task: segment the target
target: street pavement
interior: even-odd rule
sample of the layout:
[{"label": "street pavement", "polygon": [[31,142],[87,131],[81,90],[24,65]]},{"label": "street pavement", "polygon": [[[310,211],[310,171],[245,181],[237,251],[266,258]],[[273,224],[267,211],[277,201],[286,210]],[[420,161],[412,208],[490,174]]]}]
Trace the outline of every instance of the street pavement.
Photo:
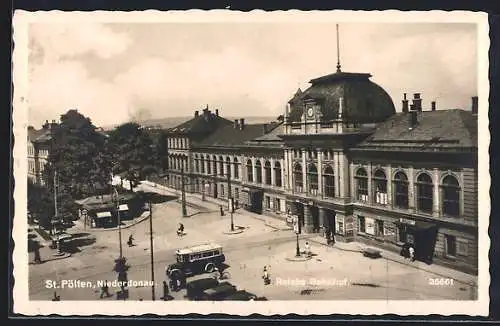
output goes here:
[{"label": "street pavement", "polygon": [[[309,238],[314,256],[310,260],[298,262],[287,260],[295,255],[296,237],[293,231],[278,227],[280,223],[245,212],[234,213],[234,224],[243,228],[244,232],[237,234],[225,234],[230,228],[230,215],[220,216],[217,203],[203,202],[195,197],[187,197],[194,205],[188,208],[188,217],[181,217],[180,205],[176,200],[153,205],[153,239],[155,295],[157,301],[162,295],[162,282],[166,280],[165,267],[175,261],[175,250],[182,247],[208,242],[216,242],[223,245],[232,284],[260,296],[264,296],[271,300],[332,300],[363,299],[394,300],[402,299],[471,300],[475,295],[475,290],[462,278],[453,278],[454,272],[450,269],[448,284],[431,285],[431,280],[446,279],[446,269],[440,268],[439,274],[385,258],[373,259],[364,257],[358,252],[343,250],[340,245],[332,248],[317,243],[317,235],[300,235],[300,246]],[[95,231],[76,227],[68,231],[88,239],[71,257],[29,266],[29,288],[31,300],[50,300],[55,290],[62,300],[115,300],[115,296],[99,299],[100,290],[97,281],[116,280],[116,273],[112,271],[114,260],[119,254],[118,231]],[[129,300],[151,300],[151,274],[149,218],[122,231],[123,253],[131,267],[128,274],[129,280],[146,281],[129,289]],[[271,284],[266,286],[261,278],[264,265],[270,268]],[[184,223],[186,235],[182,237],[175,235],[179,222]],[[135,247],[128,247],[125,243],[131,233],[134,238]],[[184,299],[185,290],[172,294],[175,300]],[[70,285],[87,280],[91,288]],[[59,285],[65,282],[65,288],[51,289],[52,281]],[[111,295],[117,292],[118,288],[110,288]],[[45,247],[42,256],[50,254]],[[165,190],[156,189],[159,193]]]}]

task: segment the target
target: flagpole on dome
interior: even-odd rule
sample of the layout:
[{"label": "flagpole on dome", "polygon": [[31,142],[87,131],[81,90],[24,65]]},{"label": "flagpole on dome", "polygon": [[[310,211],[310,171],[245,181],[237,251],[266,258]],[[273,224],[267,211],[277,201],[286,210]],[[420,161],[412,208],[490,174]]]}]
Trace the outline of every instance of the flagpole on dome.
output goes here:
[{"label": "flagpole on dome", "polygon": [[339,36],[339,24],[336,24],[336,28],[337,44],[337,73],[339,73],[341,72],[340,57],[340,53]]}]

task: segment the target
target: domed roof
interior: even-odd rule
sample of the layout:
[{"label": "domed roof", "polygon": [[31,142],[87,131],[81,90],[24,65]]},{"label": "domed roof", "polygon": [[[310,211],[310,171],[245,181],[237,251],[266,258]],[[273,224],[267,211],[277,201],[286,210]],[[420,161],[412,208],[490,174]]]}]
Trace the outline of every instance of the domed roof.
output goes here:
[{"label": "domed roof", "polygon": [[363,123],[378,122],[384,121],[391,116],[396,113],[394,104],[391,98],[383,88],[369,80],[372,74],[360,73],[348,73],[339,71],[335,73],[310,80],[311,85],[306,91],[297,91],[294,96],[289,102],[290,105],[289,122],[300,122],[304,109],[304,100],[311,99],[320,105],[322,116],[321,121],[328,121],[338,118],[339,99],[343,97],[343,104],[342,113],[343,119],[347,121]]}]

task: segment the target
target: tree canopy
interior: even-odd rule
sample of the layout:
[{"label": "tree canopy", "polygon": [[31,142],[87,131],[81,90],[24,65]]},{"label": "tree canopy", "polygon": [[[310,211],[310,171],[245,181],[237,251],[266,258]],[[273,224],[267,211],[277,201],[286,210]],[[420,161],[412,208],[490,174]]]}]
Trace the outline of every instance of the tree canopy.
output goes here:
[{"label": "tree canopy", "polygon": [[158,155],[158,151],[150,134],[138,124],[134,122],[129,122],[119,126],[110,132],[107,146],[108,150],[112,157],[112,169],[113,173],[118,174],[130,181],[133,187],[137,186],[139,182],[157,171]]},{"label": "tree canopy", "polygon": [[[54,193],[54,181],[56,182],[59,205],[59,215],[69,214],[75,209],[74,200],[86,197],[101,192],[108,191],[111,173],[111,161],[105,150],[106,136],[96,131],[96,127],[91,123],[90,119],[84,116],[75,110],[70,110],[65,114],[61,116],[60,122],[52,131],[52,146],[44,172],[45,183],[50,192]],[[57,177],[53,178],[56,171]]]}]

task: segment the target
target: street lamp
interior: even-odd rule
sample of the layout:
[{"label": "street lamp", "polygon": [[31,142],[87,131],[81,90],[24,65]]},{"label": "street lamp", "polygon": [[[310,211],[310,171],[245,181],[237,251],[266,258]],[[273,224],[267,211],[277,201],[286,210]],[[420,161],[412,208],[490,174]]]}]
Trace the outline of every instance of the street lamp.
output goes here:
[{"label": "street lamp", "polygon": [[293,219],[294,230],[296,234],[296,257],[300,257],[299,236],[299,232],[300,234],[299,227],[299,221],[298,216],[294,216]]},{"label": "street lamp", "polygon": [[184,170],[185,169],[181,168],[181,199],[182,215],[183,217],[187,217],[186,201],[185,194],[185,185],[184,174]]},{"label": "street lamp", "polygon": [[121,218],[119,208],[119,197],[118,192],[114,186],[113,185],[113,189],[112,198],[115,205],[115,210],[117,217],[118,228],[119,240],[119,256],[120,260],[123,257],[122,252],[122,243],[121,224]]}]

